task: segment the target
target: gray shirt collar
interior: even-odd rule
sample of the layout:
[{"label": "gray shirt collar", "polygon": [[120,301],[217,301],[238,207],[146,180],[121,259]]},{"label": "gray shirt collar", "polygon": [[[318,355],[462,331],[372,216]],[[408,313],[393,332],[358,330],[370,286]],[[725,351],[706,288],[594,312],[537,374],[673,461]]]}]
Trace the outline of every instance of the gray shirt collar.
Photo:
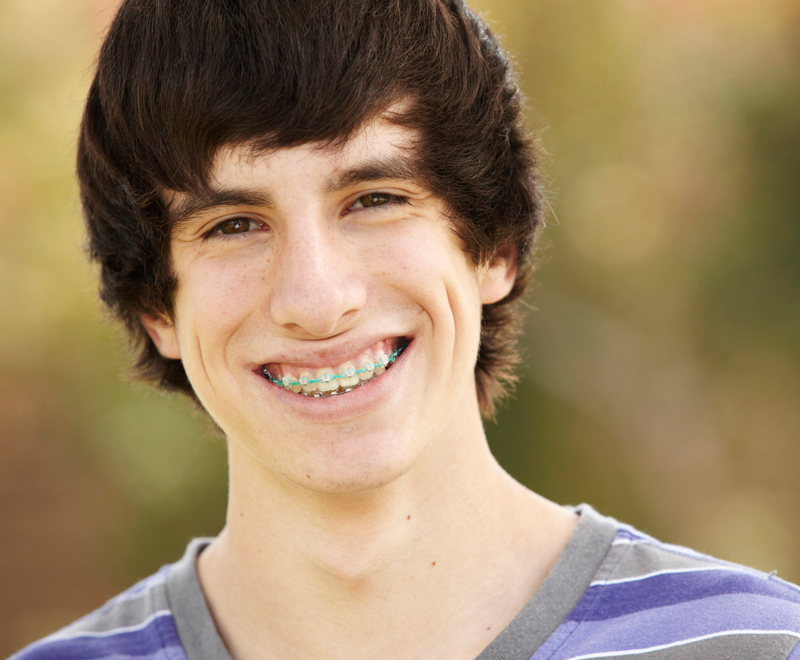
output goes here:
[{"label": "gray shirt collar", "polygon": [[[505,629],[483,650],[476,660],[529,660],[540,646],[547,640],[582,597],[607,554],[617,530],[617,522],[600,515],[587,504],[571,509],[581,515],[575,529],[556,563],[537,592]],[[180,639],[188,660],[232,660],[217,631],[200,586],[196,569],[196,558],[212,540],[207,538],[199,538],[190,543],[183,558],[172,567],[167,579],[167,594]]]}]

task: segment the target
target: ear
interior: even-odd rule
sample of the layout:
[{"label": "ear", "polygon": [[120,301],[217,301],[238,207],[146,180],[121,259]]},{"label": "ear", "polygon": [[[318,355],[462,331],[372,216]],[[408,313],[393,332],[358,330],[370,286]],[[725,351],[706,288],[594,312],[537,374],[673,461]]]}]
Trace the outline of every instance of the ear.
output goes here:
[{"label": "ear", "polygon": [[144,328],[162,356],[169,359],[180,359],[180,352],[174,325],[161,317],[141,314],[139,318]]},{"label": "ear", "polygon": [[480,283],[480,296],[482,304],[490,304],[498,302],[507,296],[512,290],[516,277],[517,272],[516,249],[513,245],[503,244],[498,249],[488,267],[481,268]]}]

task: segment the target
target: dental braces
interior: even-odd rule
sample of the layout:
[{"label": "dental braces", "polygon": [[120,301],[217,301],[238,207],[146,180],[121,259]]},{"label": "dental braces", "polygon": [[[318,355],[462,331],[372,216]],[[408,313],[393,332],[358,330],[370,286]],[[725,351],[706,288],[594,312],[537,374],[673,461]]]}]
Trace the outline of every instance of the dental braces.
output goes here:
[{"label": "dental braces", "polygon": [[386,368],[395,361],[404,350],[406,345],[396,348],[390,355],[382,354],[377,362],[370,362],[364,365],[359,369],[350,368],[339,374],[324,374],[315,379],[311,379],[304,376],[295,381],[291,381],[286,375],[281,379],[276,378],[264,368],[264,374],[269,381],[286,389],[290,389],[296,386],[307,387],[318,382],[329,383],[337,379],[345,378],[349,379],[359,374],[375,370],[378,367]]}]

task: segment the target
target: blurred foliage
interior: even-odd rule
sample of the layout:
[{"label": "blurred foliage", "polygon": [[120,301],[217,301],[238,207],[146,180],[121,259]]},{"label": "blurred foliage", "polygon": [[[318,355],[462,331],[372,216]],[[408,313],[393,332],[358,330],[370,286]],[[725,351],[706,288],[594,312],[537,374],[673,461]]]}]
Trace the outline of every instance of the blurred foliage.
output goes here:
[{"label": "blurred foliage", "polygon": [[[800,237],[800,5],[792,0],[734,1],[599,0],[592,2],[481,0],[475,4],[500,34],[518,62],[532,125],[540,129],[554,212],[541,242],[540,269],[525,338],[528,363],[515,399],[487,429],[495,454],[516,478],[546,496],[565,504],[587,501],[662,538],[800,580]],[[125,382],[126,345],[96,303],[94,275],[81,254],[82,231],[72,170],[76,131],[95,52],[116,3],[102,0],[4,0],[0,5],[0,507],[0,574],[4,588],[0,653],[7,653],[94,608],[136,579],[178,556],[189,537],[216,533],[224,519],[226,472],[224,445],[190,404]]]},{"label": "blurred foliage", "polygon": [[480,6],[498,27],[520,63],[532,124],[542,128],[542,143],[549,155],[549,181],[555,213],[542,242],[541,267],[526,335],[529,367],[516,401],[488,434],[499,459],[523,482],[556,501],[588,501],[659,536],[799,580],[798,550],[800,419],[800,249],[800,113],[800,6],[778,0],[764,3],[708,2],[487,3]]}]

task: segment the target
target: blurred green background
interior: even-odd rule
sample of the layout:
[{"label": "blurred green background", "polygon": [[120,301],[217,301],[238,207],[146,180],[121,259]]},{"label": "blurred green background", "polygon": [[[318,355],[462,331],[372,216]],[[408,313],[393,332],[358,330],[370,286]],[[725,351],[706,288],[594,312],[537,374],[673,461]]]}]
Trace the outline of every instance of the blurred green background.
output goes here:
[{"label": "blurred green background", "polygon": [[[487,429],[496,455],[516,478],[546,496],[563,503],[585,502],[662,538],[800,581],[800,47],[800,4],[793,0],[593,0],[481,0],[475,3],[501,35],[519,63],[531,123],[541,130],[553,210],[542,244],[540,273],[532,295],[525,342],[528,359],[516,397]],[[226,470],[223,444],[186,402],[125,382],[126,348],[118,330],[105,321],[96,299],[93,272],[81,256],[82,231],[73,173],[74,141],[93,60],[116,3],[102,0],[0,0],[0,586],[0,655],[4,655],[93,609],[140,577],[177,558],[190,537],[214,533],[223,525]]]}]

